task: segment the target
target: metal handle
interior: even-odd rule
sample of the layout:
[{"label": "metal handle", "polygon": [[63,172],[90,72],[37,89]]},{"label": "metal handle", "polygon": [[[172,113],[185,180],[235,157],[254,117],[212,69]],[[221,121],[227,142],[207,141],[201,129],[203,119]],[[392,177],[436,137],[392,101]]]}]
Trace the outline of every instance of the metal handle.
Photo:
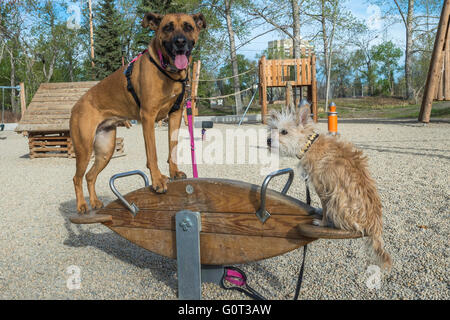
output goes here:
[{"label": "metal handle", "polygon": [[114,183],[116,179],[133,175],[139,175],[143,178],[145,183],[145,187],[149,187],[149,180],[147,176],[142,171],[138,170],[134,170],[134,171],[125,172],[123,173],[119,173],[114,175],[110,178],[109,185],[112,191],[123,204],[130,210],[134,217],[135,217],[138,212],[139,212],[139,208],[133,203],[130,204],[115,187]]},{"label": "metal handle", "polygon": [[261,187],[261,193],[260,197],[261,205],[260,209],[256,213],[256,215],[263,224],[270,217],[270,213],[266,209],[265,205],[266,199],[266,192],[268,185],[272,178],[285,174],[289,173],[288,181],[286,183],[281,193],[286,194],[290,187],[292,183],[294,176],[294,172],[291,168],[282,169],[271,173],[265,178]]}]

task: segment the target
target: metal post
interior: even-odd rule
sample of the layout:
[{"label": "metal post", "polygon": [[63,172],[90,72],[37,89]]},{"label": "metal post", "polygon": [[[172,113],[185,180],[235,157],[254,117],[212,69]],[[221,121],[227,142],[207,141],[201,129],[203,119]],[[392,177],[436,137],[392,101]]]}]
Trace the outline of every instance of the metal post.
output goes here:
[{"label": "metal post", "polygon": [[2,113],[1,120],[2,120],[1,122],[3,125],[4,121],[4,102],[5,104],[4,99],[5,101],[4,96],[4,88],[2,88],[2,100],[3,98],[2,107]]},{"label": "metal post", "polygon": [[255,89],[254,87],[255,91],[245,111],[238,125],[239,126],[241,125],[245,117],[247,112],[248,112],[249,108],[253,101],[255,97],[257,92],[256,87]]},{"label": "metal post", "polygon": [[219,284],[224,273],[224,267],[220,265],[201,265],[200,254],[200,243],[201,217],[199,212],[193,212],[188,210],[178,211],[175,217],[176,223],[176,237],[177,259],[178,281],[178,298],[181,300],[201,300],[201,283],[204,282]]},{"label": "metal post", "polygon": [[177,258],[178,282],[178,298],[181,300],[201,300],[201,275],[200,252],[200,238],[201,224],[200,213],[187,210],[177,212],[176,217],[176,236]]}]

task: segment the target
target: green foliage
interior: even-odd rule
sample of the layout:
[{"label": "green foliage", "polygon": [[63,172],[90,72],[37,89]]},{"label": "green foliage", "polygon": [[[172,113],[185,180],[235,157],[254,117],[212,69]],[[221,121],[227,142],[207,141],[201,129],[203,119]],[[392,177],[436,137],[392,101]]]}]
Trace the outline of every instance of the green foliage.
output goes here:
[{"label": "green foliage", "polygon": [[96,18],[98,22],[94,32],[95,68],[95,75],[97,79],[103,79],[121,67],[122,63],[122,52],[124,27],[122,18],[121,16],[115,7],[114,0],[102,0],[96,13]]},{"label": "green foliage", "polygon": [[402,55],[402,50],[398,47],[391,41],[387,41],[375,46],[372,48],[373,56],[374,61],[377,63],[377,71],[382,78],[378,81],[381,86],[381,93],[385,95],[393,95],[394,85],[394,78],[395,72],[400,70],[399,60]]}]

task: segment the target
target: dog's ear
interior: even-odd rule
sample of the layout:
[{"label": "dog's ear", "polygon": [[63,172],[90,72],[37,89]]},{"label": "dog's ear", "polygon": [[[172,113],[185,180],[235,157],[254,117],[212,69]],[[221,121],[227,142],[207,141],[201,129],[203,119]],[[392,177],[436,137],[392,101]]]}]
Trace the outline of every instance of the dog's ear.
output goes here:
[{"label": "dog's ear", "polygon": [[192,17],[194,20],[199,30],[207,29],[206,28],[206,21],[202,13],[200,13],[192,15]]},{"label": "dog's ear", "polygon": [[163,17],[164,16],[159,14],[148,12],[150,13],[146,13],[141,24],[143,28],[150,28],[150,29],[155,31],[158,29]]},{"label": "dog's ear", "polygon": [[309,105],[305,105],[305,106],[300,107],[298,111],[297,110],[296,120],[298,125],[303,125],[303,126],[311,122],[311,116],[310,107]]},{"label": "dog's ear", "polygon": [[273,110],[270,110],[267,116],[267,120],[272,123],[276,122],[278,120],[279,114],[276,110],[272,109]]}]

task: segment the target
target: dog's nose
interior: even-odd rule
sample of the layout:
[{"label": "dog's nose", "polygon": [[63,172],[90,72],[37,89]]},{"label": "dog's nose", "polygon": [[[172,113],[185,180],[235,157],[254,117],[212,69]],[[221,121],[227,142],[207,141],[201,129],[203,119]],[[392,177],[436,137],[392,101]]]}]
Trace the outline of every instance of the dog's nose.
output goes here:
[{"label": "dog's nose", "polygon": [[272,142],[271,138],[267,138],[267,144],[270,148],[271,146],[271,142]]},{"label": "dog's nose", "polygon": [[182,48],[186,45],[187,41],[185,37],[177,37],[175,40],[175,44],[178,48]]}]

